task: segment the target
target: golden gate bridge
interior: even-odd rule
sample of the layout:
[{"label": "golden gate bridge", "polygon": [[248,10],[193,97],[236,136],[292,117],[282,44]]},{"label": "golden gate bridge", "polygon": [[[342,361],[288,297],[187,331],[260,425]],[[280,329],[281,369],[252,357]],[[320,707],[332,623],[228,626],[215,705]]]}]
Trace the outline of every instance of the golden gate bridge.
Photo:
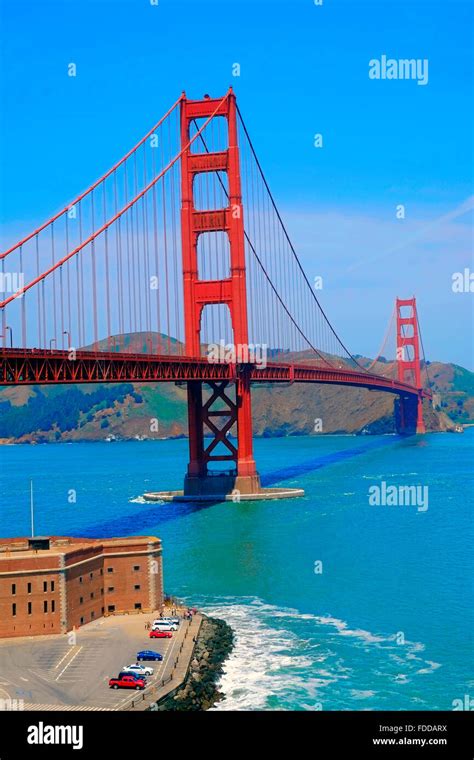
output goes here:
[{"label": "golden gate bridge", "polygon": [[[415,298],[395,301],[396,363],[371,362],[360,361],[346,348],[322,307],[298,257],[271,192],[231,88],[222,98],[188,99],[184,93],[136,145],[90,187],[53,216],[0,255],[3,283],[21,275],[21,284],[0,302],[1,319],[0,386],[74,383],[175,382],[187,384],[189,461],[183,494],[201,498],[234,488],[244,495],[262,493],[253,453],[251,402],[252,383],[324,383],[359,387],[395,394],[397,429],[403,433],[424,433],[423,400],[432,397],[429,388],[423,388],[421,371],[424,358]],[[235,352],[231,361],[210,360],[209,347],[218,345],[247,348],[244,360]],[[264,346],[266,361],[257,363],[251,349]],[[229,463],[226,472],[212,469],[222,463]]]}]

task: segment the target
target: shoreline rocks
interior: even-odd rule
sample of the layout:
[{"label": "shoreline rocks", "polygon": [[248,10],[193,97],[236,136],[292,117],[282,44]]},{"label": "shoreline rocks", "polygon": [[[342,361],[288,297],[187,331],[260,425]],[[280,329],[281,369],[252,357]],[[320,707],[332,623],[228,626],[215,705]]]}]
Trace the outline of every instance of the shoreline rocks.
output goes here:
[{"label": "shoreline rocks", "polygon": [[216,685],[223,672],[223,664],[229,655],[234,645],[234,632],[224,620],[204,617],[202,622],[187,676],[183,684],[175,691],[153,706],[153,711],[204,711],[209,709],[225,697],[219,690]]}]

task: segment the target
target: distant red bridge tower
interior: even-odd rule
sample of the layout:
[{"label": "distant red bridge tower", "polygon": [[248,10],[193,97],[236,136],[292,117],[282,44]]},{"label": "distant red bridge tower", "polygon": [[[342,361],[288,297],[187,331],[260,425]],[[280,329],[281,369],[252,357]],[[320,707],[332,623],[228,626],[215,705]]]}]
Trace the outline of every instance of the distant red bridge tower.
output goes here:
[{"label": "distant red bridge tower", "polygon": [[[420,392],[415,402],[413,396],[401,396],[399,408],[399,426],[400,432],[408,432],[410,428],[415,427],[416,433],[426,433],[423,416],[422,391],[419,338],[418,321],[415,297],[408,299],[396,299],[396,322],[398,381],[407,382],[415,386]],[[408,314],[401,316],[404,308],[409,309]],[[407,348],[411,348],[410,358],[407,358]]]}]

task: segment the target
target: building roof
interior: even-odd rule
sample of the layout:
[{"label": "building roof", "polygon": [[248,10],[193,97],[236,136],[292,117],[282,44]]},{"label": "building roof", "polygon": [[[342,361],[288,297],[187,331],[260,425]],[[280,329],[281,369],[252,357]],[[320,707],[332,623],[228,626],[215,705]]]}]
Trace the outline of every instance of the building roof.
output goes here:
[{"label": "building roof", "polygon": [[42,540],[49,541],[49,548],[41,549],[31,549],[30,544],[31,538],[27,537],[7,538],[0,538],[0,560],[16,558],[58,555],[94,548],[108,548],[130,546],[138,544],[147,545],[151,543],[161,544],[161,540],[153,536],[135,536],[117,537],[96,539],[76,537],[58,536],[51,536],[47,537],[34,537],[35,541]]}]

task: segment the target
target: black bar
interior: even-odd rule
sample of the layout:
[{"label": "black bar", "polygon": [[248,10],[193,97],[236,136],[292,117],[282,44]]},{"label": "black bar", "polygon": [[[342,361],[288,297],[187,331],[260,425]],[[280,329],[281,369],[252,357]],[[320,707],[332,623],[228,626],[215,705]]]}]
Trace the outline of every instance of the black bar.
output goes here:
[{"label": "black bar", "polygon": [[[248,756],[256,752],[255,738],[264,744],[266,758],[275,743],[279,758],[285,750],[294,760],[303,754],[312,759],[384,757],[433,758],[448,758],[452,760],[473,760],[474,751],[472,711],[437,712],[382,712],[256,712],[103,712],[69,711],[29,712],[18,710],[0,713],[0,760],[17,760],[24,757],[92,758],[125,757],[151,758],[171,752],[177,757],[196,754],[224,758],[241,750]],[[51,727],[66,727],[65,736],[78,746],[73,750],[73,744],[46,744],[49,737],[62,738],[51,731]],[[29,743],[28,738],[42,740],[40,744]]]}]

